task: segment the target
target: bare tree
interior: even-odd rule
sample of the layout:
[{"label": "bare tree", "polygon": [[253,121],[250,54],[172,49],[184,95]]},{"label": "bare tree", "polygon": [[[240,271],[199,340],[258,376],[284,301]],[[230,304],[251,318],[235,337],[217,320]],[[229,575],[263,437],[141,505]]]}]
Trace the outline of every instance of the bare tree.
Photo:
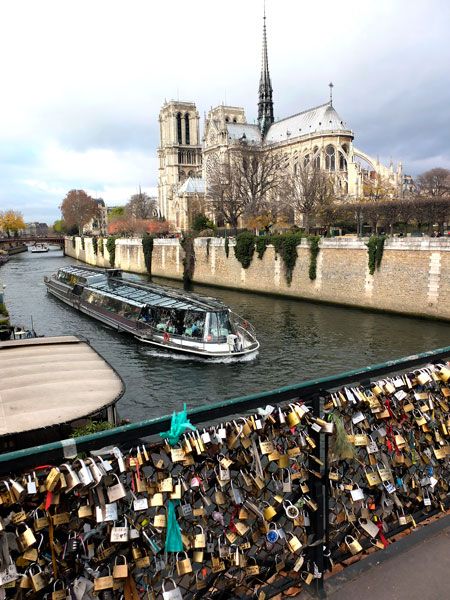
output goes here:
[{"label": "bare tree", "polygon": [[285,180],[284,163],[284,157],[282,153],[268,150],[261,145],[251,144],[242,141],[231,148],[227,156],[223,158],[216,154],[209,157],[206,163],[207,195],[210,206],[218,217],[222,218],[233,227],[237,227],[240,218],[245,217],[249,218],[254,217],[273,209],[272,204],[281,192]]},{"label": "bare tree", "polygon": [[444,198],[450,198],[450,170],[443,168],[434,168],[417,177],[417,187],[419,195],[427,197]]},{"label": "bare tree", "polygon": [[153,219],[156,215],[156,199],[151,197],[147,194],[140,191],[131,197],[125,207],[125,211],[128,217],[136,219]]},{"label": "bare tree", "polygon": [[310,162],[309,164],[299,167],[295,173],[290,175],[289,180],[289,194],[288,201],[295,212],[303,215],[303,223],[306,233],[309,233],[311,216],[320,210],[320,206],[330,203],[333,196],[333,188],[328,174],[321,170]]},{"label": "bare tree", "polygon": [[60,208],[65,222],[68,227],[76,226],[80,235],[82,234],[83,226],[87,224],[90,220],[98,216],[100,211],[97,203],[83,190],[70,190],[67,194],[62,203]]}]

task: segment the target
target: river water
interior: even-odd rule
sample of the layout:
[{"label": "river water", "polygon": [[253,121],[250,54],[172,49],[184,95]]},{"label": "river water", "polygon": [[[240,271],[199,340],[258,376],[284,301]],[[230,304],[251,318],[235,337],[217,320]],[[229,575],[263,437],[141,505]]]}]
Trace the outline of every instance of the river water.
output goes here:
[{"label": "river water", "polygon": [[[315,377],[327,375],[435,348],[450,345],[450,324],[325,305],[194,285],[194,291],[219,298],[255,326],[261,347],[256,359],[241,363],[219,362],[214,363],[177,356],[169,356],[137,341],[131,336],[114,332],[99,322],[79,313],[46,293],[43,276],[52,274],[61,266],[77,262],[55,250],[44,255],[25,253],[14,256],[0,271],[0,279],[6,287],[4,296],[14,324],[29,326],[32,315],[37,334],[54,335],[82,335],[118,370],[126,385],[126,391],[118,406],[121,417],[137,420],[168,414],[186,402],[189,408],[238,396],[291,384]],[[179,282],[163,282],[176,287],[182,287]]]}]

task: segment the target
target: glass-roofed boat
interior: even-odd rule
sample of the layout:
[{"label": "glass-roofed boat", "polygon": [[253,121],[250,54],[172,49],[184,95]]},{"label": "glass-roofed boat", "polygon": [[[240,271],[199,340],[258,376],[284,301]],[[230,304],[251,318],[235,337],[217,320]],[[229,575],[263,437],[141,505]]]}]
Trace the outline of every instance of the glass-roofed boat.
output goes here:
[{"label": "glass-roofed boat", "polygon": [[138,283],[123,278],[120,269],[99,269],[83,266],[71,265],[59,269],[56,274],[44,278],[48,292],[78,310],[118,330],[131,333],[140,341],[170,350],[196,355],[216,357],[237,357],[256,352],[259,346],[254,329],[249,322],[235,314],[219,300],[153,284]]}]

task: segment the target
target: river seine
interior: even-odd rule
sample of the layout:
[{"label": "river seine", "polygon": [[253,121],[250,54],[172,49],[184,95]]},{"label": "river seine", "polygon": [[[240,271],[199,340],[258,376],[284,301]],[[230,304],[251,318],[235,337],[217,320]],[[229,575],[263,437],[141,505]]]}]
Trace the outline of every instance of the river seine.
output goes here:
[{"label": "river seine", "polygon": [[[120,415],[133,421],[170,413],[186,402],[189,408],[259,391],[270,389],[431,349],[450,345],[450,324],[292,300],[194,285],[193,291],[218,298],[254,325],[261,345],[259,353],[253,360],[241,363],[209,362],[168,355],[136,341],[132,336],[115,332],[99,322],[79,313],[46,293],[43,276],[50,275],[60,267],[75,262],[57,250],[44,255],[25,253],[14,256],[0,271],[0,279],[6,287],[4,295],[13,323],[29,327],[31,315],[38,335],[81,335],[119,371],[126,385],[126,391],[118,406]],[[181,283],[166,281],[167,286],[181,287]]]}]

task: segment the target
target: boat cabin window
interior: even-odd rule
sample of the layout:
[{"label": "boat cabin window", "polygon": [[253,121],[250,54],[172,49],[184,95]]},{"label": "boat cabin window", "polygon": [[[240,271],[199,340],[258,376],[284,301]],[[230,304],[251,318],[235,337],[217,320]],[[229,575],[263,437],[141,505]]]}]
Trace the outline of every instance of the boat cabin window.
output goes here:
[{"label": "boat cabin window", "polygon": [[229,317],[228,311],[223,311],[215,313],[209,313],[209,326],[208,330],[207,341],[224,341],[224,338],[233,332]]},{"label": "boat cabin window", "polygon": [[136,320],[139,316],[141,308],[123,301],[120,299],[107,296],[95,291],[89,290],[84,290],[83,299],[88,303],[105,309],[118,315],[128,319]]},{"label": "boat cabin window", "polygon": [[181,310],[173,310],[157,307],[147,306],[141,311],[140,320],[159,331],[163,331],[181,336],[196,338],[203,338],[205,329],[205,313],[201,312]]}]

